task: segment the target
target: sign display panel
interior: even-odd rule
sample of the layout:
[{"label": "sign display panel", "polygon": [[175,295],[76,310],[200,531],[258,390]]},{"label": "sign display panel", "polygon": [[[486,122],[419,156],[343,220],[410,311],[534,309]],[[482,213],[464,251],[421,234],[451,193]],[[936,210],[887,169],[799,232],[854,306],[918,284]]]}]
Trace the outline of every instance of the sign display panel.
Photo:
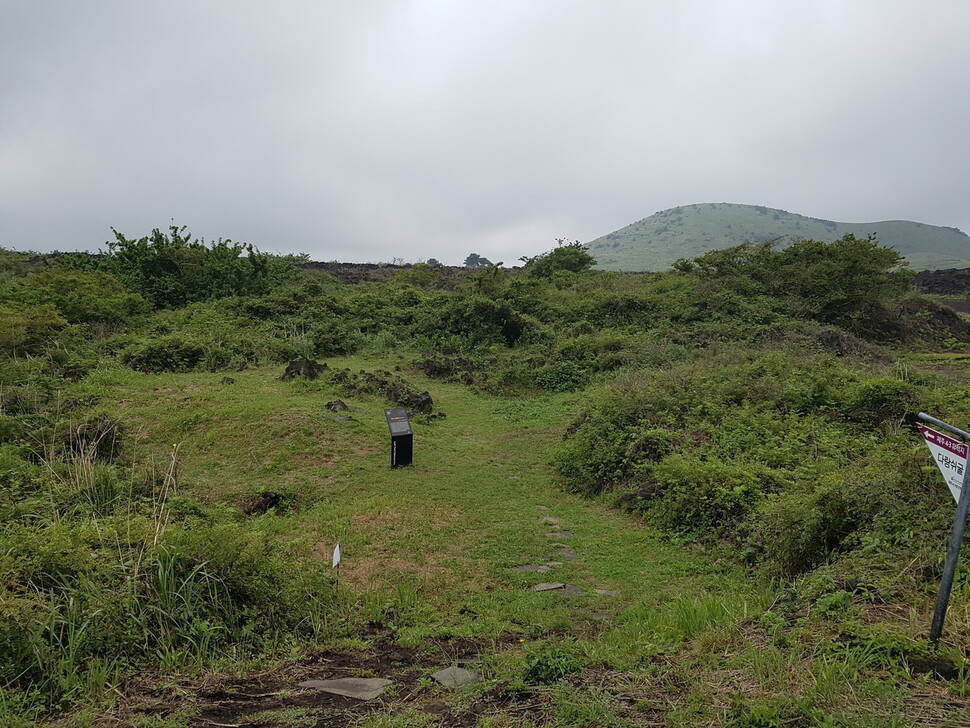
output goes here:
[{"label": "sign display panel", "polygon": [[920,424],[919,429],[944,479],[954,498],[958,503],[967,463],[968,446],[960,441],[926,426]]}]

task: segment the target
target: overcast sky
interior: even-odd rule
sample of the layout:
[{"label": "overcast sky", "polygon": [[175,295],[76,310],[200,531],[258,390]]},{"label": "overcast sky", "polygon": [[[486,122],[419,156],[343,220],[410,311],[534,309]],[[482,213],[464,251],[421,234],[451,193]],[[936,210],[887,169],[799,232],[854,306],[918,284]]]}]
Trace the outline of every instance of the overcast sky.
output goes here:
[{"label": "overcast sky", "polygon": [[24,250],[95,249],[116,229],[134,238],[174,222],[205,238],[229,237],[269,252],[306,252],[314,259],[388,263],[395,258],[460,264],[470,251],[507,264],[552,248],[557,237],[587,241],[671,206],[704,202],[746,202],[849,223],[901,219],[970,229],[970,3],[965,0],[516,0],[167,0],[0,0],[0,246]]}]

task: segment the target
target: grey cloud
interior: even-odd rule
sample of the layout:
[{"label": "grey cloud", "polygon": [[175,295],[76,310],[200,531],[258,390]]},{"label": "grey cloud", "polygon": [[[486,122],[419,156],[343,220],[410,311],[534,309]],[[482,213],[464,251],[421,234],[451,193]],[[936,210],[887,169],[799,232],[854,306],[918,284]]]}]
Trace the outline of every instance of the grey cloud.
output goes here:
[{"label": "grey cloud", "polygon": [[968,187],[969,57],[963,37],[970,11],[962,0],[832,2],[586,2],[549,0],[449,3],[430,0],[356,3],[283,2],[56,3],[5,2],[7,22],[0,35],[0,245],[40,249],[93,247],[109,237],[109,225],[137,235],[175,219],[201,235],[251,241],[266,250],[304,251],[319,259],[377,260],[437,258],[457,264],[470,250],[506,262],[550,248],[558,236],[589,240],[665,207],[703,201],[746,202],[847,221],[899,218],[970,228],[964,197]]}]

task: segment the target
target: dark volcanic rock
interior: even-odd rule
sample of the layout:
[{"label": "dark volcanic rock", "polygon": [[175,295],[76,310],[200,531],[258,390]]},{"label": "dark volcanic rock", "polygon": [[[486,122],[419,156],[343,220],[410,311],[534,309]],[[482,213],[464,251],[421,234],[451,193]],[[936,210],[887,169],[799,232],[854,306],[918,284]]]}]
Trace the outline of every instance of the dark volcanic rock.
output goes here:
[{"label": "dark volcanic rock", "polygon": [[322,372],[326,371],[328,367],[326,363],[321,364],[313,360],[304,359],[290,361],[281,377],[282,380],[287,381],[300,377],[311,380],[317,379]]},{"label": "dark volcanic rock", "polygon": [[279,494],[268,491],[264,491],[258,495],[248,499],[241,504],[241,510],[248,515],[256,515],[263,514],[275,507],[281,502],[282,498]]},{"label": "dark volcanic rock", "polygon": [[432,398],[428,392],[416,394],[412,394],[406,397],[403,405],[412,413],[431,414],[433,407],[433,402]]}]

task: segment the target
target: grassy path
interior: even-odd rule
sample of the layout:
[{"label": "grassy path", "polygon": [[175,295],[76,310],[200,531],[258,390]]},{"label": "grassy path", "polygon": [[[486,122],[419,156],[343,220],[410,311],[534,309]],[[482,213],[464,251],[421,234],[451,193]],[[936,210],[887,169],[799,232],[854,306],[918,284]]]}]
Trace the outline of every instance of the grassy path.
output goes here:
[{"label": "grassy path", "polygon": [[[114,380],[96,385],[99,394],[117,393],[116,415],[139,424],[141,444],[146,452],[163,452],[177,442],[184,463],[183,490],[200,498],[234,504],[266,490],[291,496],[299,509],[259,525],[282,538],[310,539],[322,559],[339,539],[343,548],[342,576],[347,587],[358,591],[410,589],[411,598],[433,609],[440,624],[452,629],[462,608],[479,614],[474,631],[500,630],[508,625],[499,615],[524,608],[536,620],[555,598],[531,593],[527,586],[545,580],[618,591],[620,596],[598,599],[597,609],[617,613],[640,604],[660,604],[682,593],[697,595],[741,588],[737,571],[717,567],[683,549],[660,542],[631,517],[609,507],[563,492],[548,461],[579,401],[576,395],[549,396],[531,400],[510,400],[479,395],[462,386],[429,381],[409,371],[407,378],[419,389],[429,389],[446,417],[427,424],[415,422],[415,465],[394,471],[388,467],[388,437],[383,415],[386,401],[370,396],[349,398],[333,385],[279,381],[275,368],[241,372],[227,385],[218,374],[147,375],[113,373]],[[544,574],[514,572],[515,565],[546,562],[558,542],[577,552],[577,558]],[[356,423],[335,422],[324,403],[340,397],[350,406]],[[331,365],[375,370],[381,363],[336,359]],[[543,524],[545,518],[559,519],[558,525]]]}]

